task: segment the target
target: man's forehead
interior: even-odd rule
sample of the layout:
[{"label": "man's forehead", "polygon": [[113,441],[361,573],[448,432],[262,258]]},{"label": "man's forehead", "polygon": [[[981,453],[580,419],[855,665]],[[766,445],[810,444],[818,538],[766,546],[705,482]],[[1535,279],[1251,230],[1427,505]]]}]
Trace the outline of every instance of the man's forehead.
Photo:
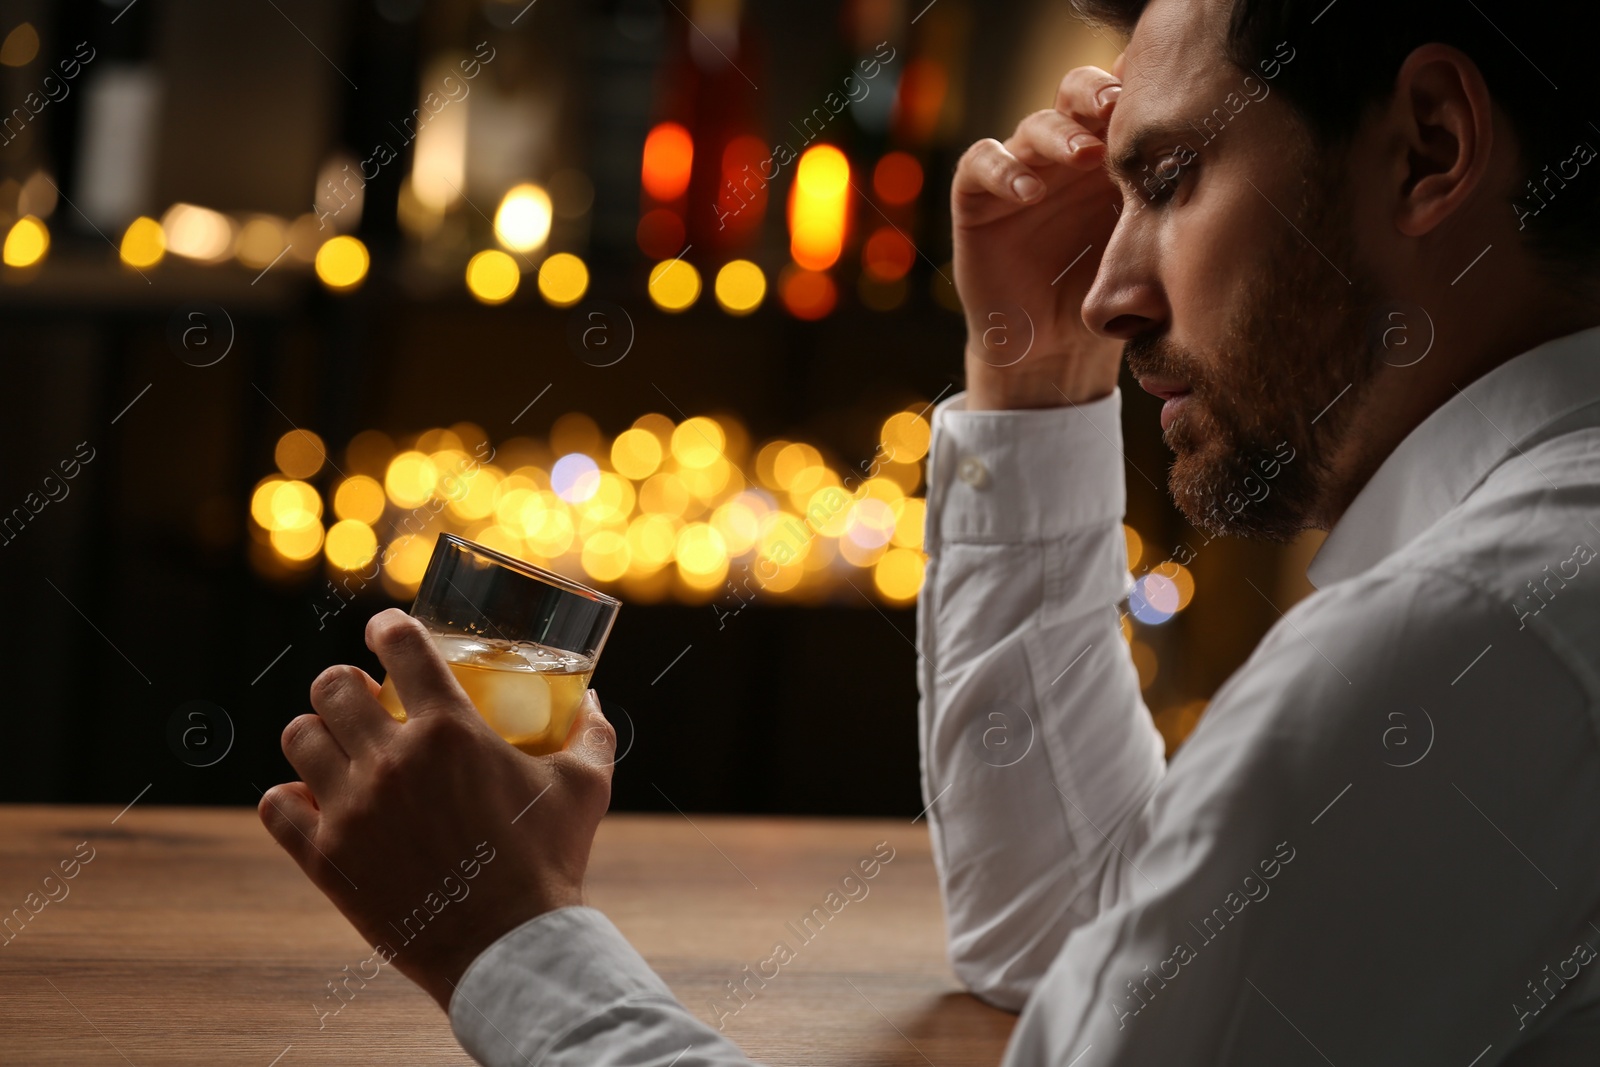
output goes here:
[{"label": "man's forehead", "polygon": [[1107,131],[1109,143],[1144,126],[1180,118],[1210,109],[1208,102],[1227,83],[1226,34],[1234,0],[1153,0],[1140,18],[1124,52],[1122,77],[1123,89]]}]

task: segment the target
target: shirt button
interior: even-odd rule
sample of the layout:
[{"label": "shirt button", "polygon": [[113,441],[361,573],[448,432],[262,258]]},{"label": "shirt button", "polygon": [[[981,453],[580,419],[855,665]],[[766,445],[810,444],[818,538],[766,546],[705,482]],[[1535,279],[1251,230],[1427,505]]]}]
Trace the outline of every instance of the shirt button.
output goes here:
[{"label": "shirt button", "polygon": [[975,488],[981,488],[988,482],[988,470],[982,461],[976,457],[968,457],[963,459],[957,467],[957,477],[962,481]]}]

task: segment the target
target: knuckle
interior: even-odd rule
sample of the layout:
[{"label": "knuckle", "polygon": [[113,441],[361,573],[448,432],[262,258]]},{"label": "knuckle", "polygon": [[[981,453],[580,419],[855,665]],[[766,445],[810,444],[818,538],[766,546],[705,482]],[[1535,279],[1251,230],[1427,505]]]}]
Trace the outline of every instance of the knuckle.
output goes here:
[{"label": "knuckle", "polygon": [[420,622],[404,612],[395,609],[376,614],[369,623],[369,635],[372,648],[401,652],[412,648],[423,639],[424,631]]},{"label": "knuckle", "polygon": [[314,728],[317,718],[315,714],[308,713],[297,716],[285,726],[280,738],[281,746],[285,752],[297,747],[306,739],[308,731]]},{"label": "knuckle", "polygon": [[314,704],[336,698],[351,690],[356,680],[356,668],[346,663],[329,667],[322,671],[313,682],[311,688],[311,697]]}]

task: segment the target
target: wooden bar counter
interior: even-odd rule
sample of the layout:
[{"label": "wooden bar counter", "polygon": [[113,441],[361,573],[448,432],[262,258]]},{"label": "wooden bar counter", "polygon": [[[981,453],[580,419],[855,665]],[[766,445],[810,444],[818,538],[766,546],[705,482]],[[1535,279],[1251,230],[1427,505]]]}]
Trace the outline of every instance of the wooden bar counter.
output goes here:
[{"label": "wooden bar counter", "polygon": [[[0,806],[0,918],[10,917],[0,937],[0,1063],[39,1067],[133,1064],[137,1067],[470,1064],[435,1003],[388,967],[343,1001],[331,999],[328,985],[356,972],[372,951],[269,837],[252,810],[136,805],[121,811],[114,807]],[[762,1064],[975,1067],[998,1064],[1015,1018],[963,994],[945,960],[939,895],[925,825],[905,821],[612,814],[601,825],[589,873],[589,902],[607,913],[692,1011],[730,1036]],[[894,853],[871,880],[860,880],[857,862]],[[828,918],[809,925],[810,940],[795,936],[803,918],[819,907]],[[779,967],[768,963],[781,940],[794,955]],[[748,975],[777,972],[762,985]]]}]

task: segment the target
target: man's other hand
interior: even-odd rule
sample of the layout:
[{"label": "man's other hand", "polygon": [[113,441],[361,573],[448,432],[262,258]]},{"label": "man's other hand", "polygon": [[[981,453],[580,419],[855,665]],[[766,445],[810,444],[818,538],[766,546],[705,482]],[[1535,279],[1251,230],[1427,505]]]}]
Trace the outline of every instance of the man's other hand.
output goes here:
[{"label": "man's other hand", "polygon": [[399,723],[378,702],[379,685],[360,668],[343,664],[326,669],[310,686],[314,713],[297,716],[282,732],[283,751],[303,780],[275,786],[264,794],[257,810],[266,828],[371,945],[394,950],[393,964],[448,1011],[453,988],[475,957],[500,936],[537,915],[582,901],[583,879],[596,829],[609,804],[616,738],[591,689],[562,751],[539,757],[527,756],[496,735],[477,713],[420,622],[396,608],[370,619],[365,640],[392,678],[409,719]]},{"label": "man's other hand", "polygon": [[972,144],[959,162],[951,188],[955,281],[967,322],[966,369],[968,410],[1050,407],[1086,402],[1108,396],[1116,385],[1122,344],[1090,332],[1082,317],[1083,304],[1119,215],[1121,198],[1104,169],[1107,127],[1121,87],[1121,57],[1110,72],[1090,66],[1071,70],[1059,84],[1053,107],[1028,115],[1005,142],[990,137]]}]

